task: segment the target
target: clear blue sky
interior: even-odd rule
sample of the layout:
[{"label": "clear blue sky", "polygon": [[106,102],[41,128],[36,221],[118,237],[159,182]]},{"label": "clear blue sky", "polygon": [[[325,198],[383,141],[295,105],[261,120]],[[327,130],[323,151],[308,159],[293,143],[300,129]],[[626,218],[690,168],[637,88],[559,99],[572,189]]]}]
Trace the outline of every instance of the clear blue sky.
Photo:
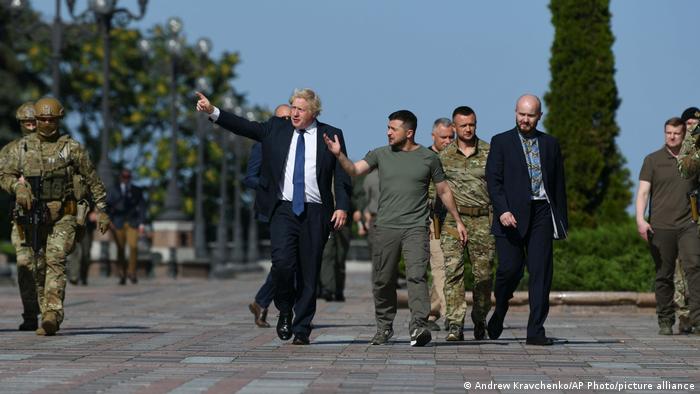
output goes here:
[{"label": "clear blue sky", "polygon": [[[430,127],[437,117],[449,117],[455,106],[468,104],[478,113],[478,136],[487,140],[514,125],[514,102],[521,93],[529,92],[542,96],[548,89],[550,48],[554,33],[546,0],[463,1],[375,0],[333,1],[323,0],[199,0],[150,0],[145,20],[131,25],[145,29],[172,16],[181,17],[189,43],[205,35],[214,42],[214,56],[224,50],[240,52],[242,61],[233,84],[238,91],[246,93],[250,102],[272,107],[286,100],[294,87],[311,87],[319,93],[323,102],[323,112],[319,119],[343,129],[351,158],[360,160],[369,149],[385,144],[386,115],[397,109],[409,109],[419,117],[418,142],[430,145]],[[617,85],[622,103],[617,113],[617,121],[621,129],[618,142],[635,181],[644,156],[663,145],[663,122],[691,105],[700,106],[700,1],[613,0],[611,5]],[[53,17],[53,0],[36,0],[32,4],[48,18]],[[136,0],[120,0],[119,5],[136,10]],[[84,9],[87,2],[79,0],[77,8]]]}]

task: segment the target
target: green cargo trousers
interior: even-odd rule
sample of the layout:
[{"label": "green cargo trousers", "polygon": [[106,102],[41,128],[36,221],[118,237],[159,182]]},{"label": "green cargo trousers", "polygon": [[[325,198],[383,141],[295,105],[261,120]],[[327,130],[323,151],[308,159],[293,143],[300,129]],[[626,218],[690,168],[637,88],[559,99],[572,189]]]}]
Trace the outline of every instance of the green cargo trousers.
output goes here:
[{"label": "green cargo trousers", "polygon": [[427,318],[430,311],[430,299],[428,294],[427,277],[427,268],[430,260],[428,227],[426,226],[399,229],[375,226],[371,233],[373,238],[372,263],[372,277],[375,308],[375,315],[378,329],[392,328],[397,309],[396,283],[398,275],[398,268],[402,253],[405,261],[408,293],[408,304],[411,316],[409,324],[409,332],[418,327],[424,327],[427,323]]}]

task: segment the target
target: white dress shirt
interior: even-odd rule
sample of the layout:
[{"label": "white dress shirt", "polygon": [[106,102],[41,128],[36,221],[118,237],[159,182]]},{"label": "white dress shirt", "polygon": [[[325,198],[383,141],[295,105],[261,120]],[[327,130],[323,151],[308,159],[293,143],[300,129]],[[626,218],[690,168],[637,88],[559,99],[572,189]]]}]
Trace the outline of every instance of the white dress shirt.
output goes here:
[{"label": "white dress shirt", "polygon": [[[305,184],[305,202],[316,203],[321,203],[321,198],[316,175],[317,137],[317,124],[315,120],[306,130],[304,134],[305,150],[304,172]],[[286,201],[292,201],[293,193],[293,177],[295,162],[295,156],[299,132],[295,129],[291,142],[285,165],[284,177],[280,180],[280,199]]]},{"label": "white dress shirt", "polygon": [[[316,175],[317,133],[317,122],[315,121],[305,130],[305,164],[304,168],[305,182],[305,202],[316,203],[322,203]],[[278,186],[279,188],[278,198],[285,201],[292,201],[293,193],[293,178],[296,148],[299,135],[298,130],[295,129],[291,142],[287,158],[286,158],[284,175]],[[214,111],[208,117],[215,122],[220,115],[220,111],[218,107],[214,107]]]}]

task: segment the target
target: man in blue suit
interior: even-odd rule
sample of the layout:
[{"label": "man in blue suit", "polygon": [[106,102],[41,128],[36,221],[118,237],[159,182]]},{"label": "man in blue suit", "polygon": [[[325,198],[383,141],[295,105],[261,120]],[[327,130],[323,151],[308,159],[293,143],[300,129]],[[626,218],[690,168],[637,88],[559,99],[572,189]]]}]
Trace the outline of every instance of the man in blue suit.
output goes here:
[{"label": "man in blue suit", "polygon": [[[345,223],[350,205],[351,186],[349,178],[322,139],[324,135],[340,140],[344,153],[345,147],[342,130],[317,121],[321,108],[320,100],[315,92],[309,89],[298,89],[291,95],[290,102],[292,110],[290,119],[274,117],[263,123],[254,122],[214,107],[204,95],[198,92],[197,110],[209,114],[210,119],[220,126],[232,132],[261,142],[263,160],[256,199],[256,206],[259,213],[270,218],[270,228],[272,263],[271,273],[275,288],[275,305],[280,312],[277,324],[277,335],[284,341],[294,336],[293,344],[307,346],[316,307],[316,290],[323,249],[332,225],[339,230]],[[335,205],[331,187],[335,179]]]},{"label": "man in blue suit", "polygon": [[[265,281],[256,294],[254,301],[249,305],[249,309],[254,316],[255,323],[258,327],[265,328],[271,327],[267,321],[268,306],[272,303],[274,296],[274,287],[271,274],[268,274]],[[252,190],[257,191],[259,185],[260,173],[263,159],[261,142],[253,145],[250,152],[246,174],[243,180],[244,185]],[[281,104],[275,109],[274,116],[282,118],[289,118],[291,114],[291,109],[289,105],[285,104]],[[259,213],[256,208],[256,220],[264,223],[268,223],[269,219]]]},{"label": "man in blue suit", "polygon": [[568,223],[563,161],[558,141],[553,137],[535,129],[542,114],[540,99],[533,95],[522,95],[516,103],[516,127],[493,137],[486,167],[487,185],[494,212],[491,232],[496,237],[496,249],[499,261],[494,288],[496,306],[487,328],[490,339],[496,339],[501,335],[508,304],[523,275],[524,267],[528,267],[529,277],[528,289],[530,311],[527,329],[527,345],[553,345],[553,340],[545,335],[544,323],[548,314],[553,268],[552,239],[564,239],[567,234]]}]

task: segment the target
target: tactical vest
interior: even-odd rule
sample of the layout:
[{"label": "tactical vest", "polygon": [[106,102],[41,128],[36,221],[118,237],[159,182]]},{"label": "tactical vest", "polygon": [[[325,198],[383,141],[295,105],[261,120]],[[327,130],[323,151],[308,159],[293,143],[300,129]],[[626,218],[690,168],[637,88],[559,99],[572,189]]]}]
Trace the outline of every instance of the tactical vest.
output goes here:
[{"label": "tactical vest", "polygon": [[68,199],[74,200],[73,185],[73,165],[70,148],[70,137],[63,135],[55,142],[41,142],[36,138],[29,138],[22,140],[20,148],[20,169],[23,177],[42,176],[42,188],[41,192],[33,191],[38,198],[43,201],[64,201]]}]

